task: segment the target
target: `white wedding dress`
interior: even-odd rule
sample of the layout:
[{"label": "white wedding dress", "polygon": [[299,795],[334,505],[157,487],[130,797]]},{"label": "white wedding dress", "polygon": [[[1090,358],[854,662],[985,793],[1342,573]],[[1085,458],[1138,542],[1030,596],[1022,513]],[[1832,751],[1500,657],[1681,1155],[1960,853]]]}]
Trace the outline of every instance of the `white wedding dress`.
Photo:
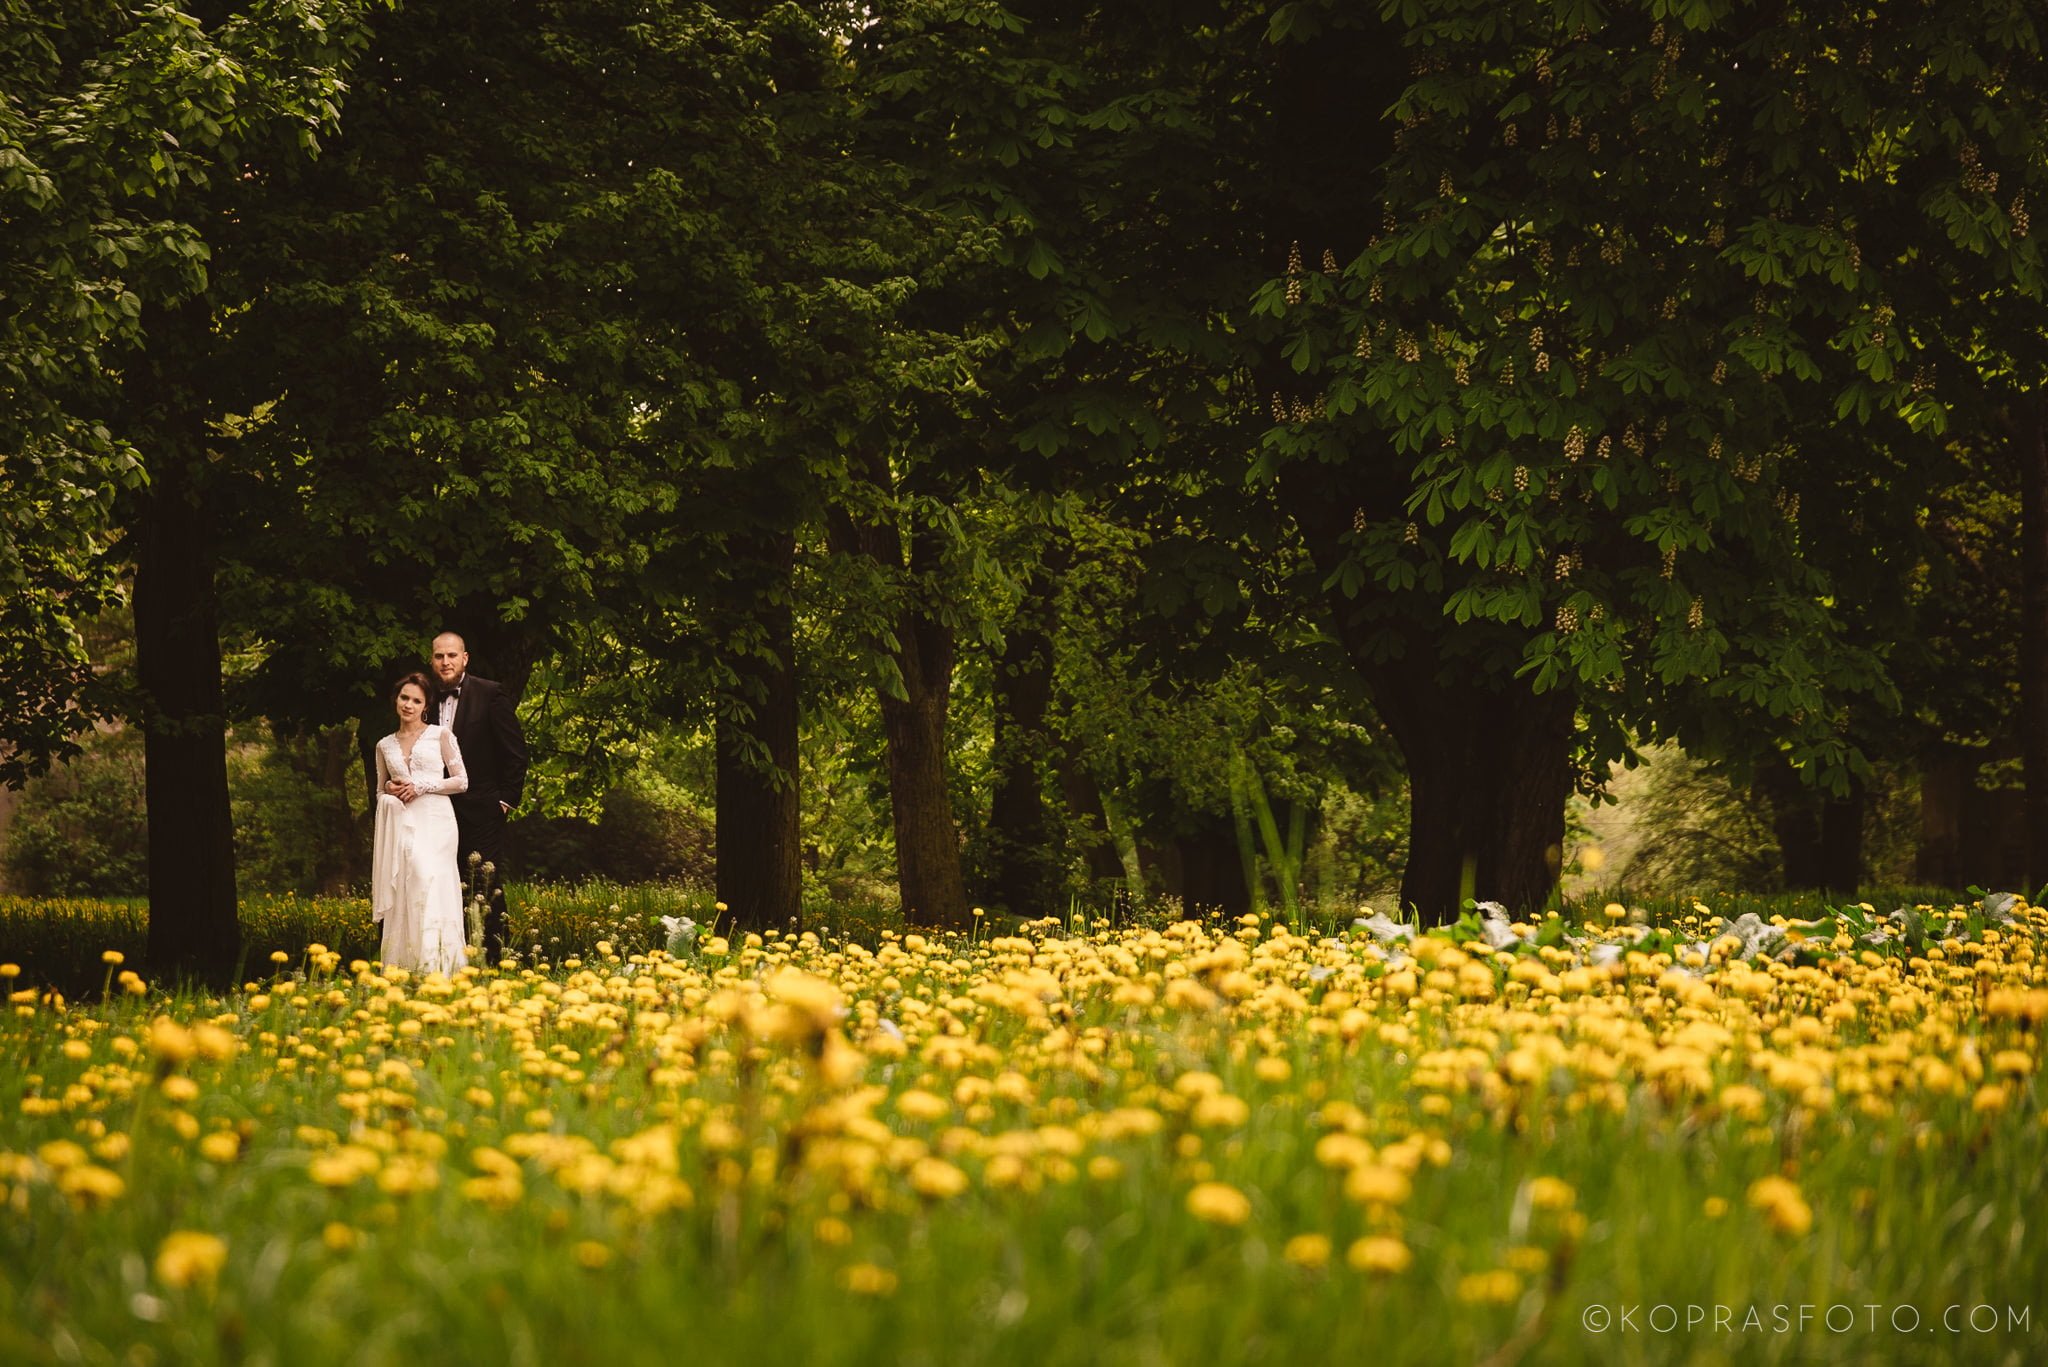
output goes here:
[{"label": "white wedding dress", "polygon": [[[463,889],[458,860],[458,824],[448,795],[467,791],[467,777],[454,734],[438,725],[429,725],[416,738],[409,757],[395,732],[377,742],[377,804],[373,851],[372,892],[373,918],[383,925],[381,956],[383,964],[416,972],[452,974],[462,967],[466,940]],[[410,781],[419,793],[410,804],[382,790],[390,778]]]}]

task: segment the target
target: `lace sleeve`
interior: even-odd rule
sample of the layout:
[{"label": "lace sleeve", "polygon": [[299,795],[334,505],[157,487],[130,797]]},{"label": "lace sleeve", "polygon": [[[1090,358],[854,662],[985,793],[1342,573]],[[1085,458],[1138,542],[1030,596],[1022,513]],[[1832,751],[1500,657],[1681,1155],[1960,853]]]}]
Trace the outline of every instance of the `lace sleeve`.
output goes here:
[{"label": "lace sleeve", "polygon": [[430,791],[449,795],[463,793],[468,789],[466,772],[459,745],[451,728],[441,728],[441,748],[446,776],[432,784]]},{"label": "lace sleeve", "polygon": [[391,774],[383,742],[380,740],[374,748],[376,771],[376,783],[375,790],[377,794],[383,794],[386,785],[390,780]]}]

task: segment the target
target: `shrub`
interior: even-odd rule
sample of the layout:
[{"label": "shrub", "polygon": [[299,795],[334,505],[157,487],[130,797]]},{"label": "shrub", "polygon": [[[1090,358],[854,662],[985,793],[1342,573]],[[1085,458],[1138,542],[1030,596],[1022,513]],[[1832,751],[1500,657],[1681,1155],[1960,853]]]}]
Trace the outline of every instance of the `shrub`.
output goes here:
[{"label": "shrub", "polygon": [[82,754],[26,788],[7,833],[3,861],[11,888],[26,895],[52,897],[119,897],[143,895],[147,886],[147,837],[142,736],[137,731],[124,729],[101,733],[90,741]]},{"label": "shrub", "polygon": [[680,789],[638,776],[606,794],[600,819],[534,817],[513,824],[510,859],[514,875],[533,882],[574,883],[602,880],[619,883],[679,883],[709,886],[715,877],[713,822]]},{"label": "shrub", "polygon": [[303,894],[335,893],[367,879],[367,849],[342,787],[350,781],[345,769],[337,781],[318,777],[327,743],[323,737],[233,747],[230,752],[229,777],[235,836],[238,885],[245,891]]}]

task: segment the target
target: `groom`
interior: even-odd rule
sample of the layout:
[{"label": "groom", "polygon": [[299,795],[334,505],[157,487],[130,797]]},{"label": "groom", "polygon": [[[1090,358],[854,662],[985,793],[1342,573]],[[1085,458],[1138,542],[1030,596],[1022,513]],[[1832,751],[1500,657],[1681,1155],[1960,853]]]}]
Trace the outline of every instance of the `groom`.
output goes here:
[{"label": "groom", "polygon": [[512,701],[498,683],[470,675],[465,640],[455,632],[443,632],[432,641],[432,667],[438,683],[436,722],[453,732],[467,770],[468,791],[452,798],[458,829],[460,867],[465,878],[471,877],[470,859],[473,853],[494,867],[488,882],[488,907],[484,920],[484,963],[497,966],[506,950],[507,921],[504,887],[507,816],[520,803],[529,754]]}]

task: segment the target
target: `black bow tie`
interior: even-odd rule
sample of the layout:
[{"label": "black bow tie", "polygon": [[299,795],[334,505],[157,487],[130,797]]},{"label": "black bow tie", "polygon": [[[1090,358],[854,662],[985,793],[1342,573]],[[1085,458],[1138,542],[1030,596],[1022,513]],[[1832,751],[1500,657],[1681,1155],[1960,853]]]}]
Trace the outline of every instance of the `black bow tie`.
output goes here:
[{"label": "black bow tie", "polygon": [[460,692],[459,688],[439,690],[436,695],[437,702],[445,702],[452,699],[459,699]]}]

